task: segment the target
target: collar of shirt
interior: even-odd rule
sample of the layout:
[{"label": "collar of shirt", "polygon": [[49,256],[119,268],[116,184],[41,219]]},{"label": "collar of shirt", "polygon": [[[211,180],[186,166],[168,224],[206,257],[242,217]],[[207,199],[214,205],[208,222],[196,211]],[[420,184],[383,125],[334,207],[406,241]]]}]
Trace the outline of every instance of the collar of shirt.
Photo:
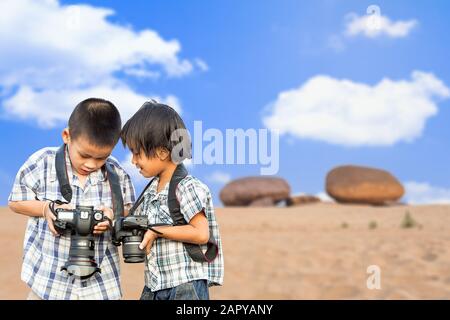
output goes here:
[{"label": "collar of shirt", "polygon": [[[67,172],[68,176],[72,178],[71,179],[69,178],[70,183],[76,186],[80,187],[80,185],[78,177],[74,174],[72,167],[72,166],[68,152],[68,150],[66,147],[65,152],[65,156]],[[90,174],[89,173],[88,179],[90,184],[93,185],[104,182],[106,179],[106,173],[105,173],[103,168],[101,168]],[[53,161],[50,173],[50,181],[53,182],[57,180],[56,167],[54,161]]]}]

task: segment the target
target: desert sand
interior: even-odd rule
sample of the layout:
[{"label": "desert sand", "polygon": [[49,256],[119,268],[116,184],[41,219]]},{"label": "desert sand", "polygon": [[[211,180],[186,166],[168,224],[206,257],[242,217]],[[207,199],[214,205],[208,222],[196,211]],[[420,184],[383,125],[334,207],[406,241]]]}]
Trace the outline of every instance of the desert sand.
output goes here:
[{"label": "desert sand", "polygon": [[[211,299],[450,299],[450,206],[446,205],[372,207],[360,205],[346,205],[331,203],[319,203],[286,208],[217,208],[216,212],[222,236],[225,261],[225,280],[223,286],[210,288]],[[27,218],[2,207],[0,211],[3,220],[0,226],[0,299],[23,299],[28,294],[28,288],[20,279],[20,273],[23,237]],[[125,299],[138,299],[143,285],[143,264],[122,264],[122,280]],[[374,264],[380,268],[380,289],[369,289],[366,283],[370,275],[366,268]],[[401,228],[407,210],[417,224],[410,228]]]}]

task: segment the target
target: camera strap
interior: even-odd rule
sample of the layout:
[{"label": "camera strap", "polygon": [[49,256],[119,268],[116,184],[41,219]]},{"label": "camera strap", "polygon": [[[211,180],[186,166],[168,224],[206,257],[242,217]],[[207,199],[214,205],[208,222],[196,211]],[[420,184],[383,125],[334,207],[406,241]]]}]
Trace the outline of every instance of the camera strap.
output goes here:
[{"label": "camera strap", "polygon": [[56,154],[55,163],[56,173],[60,188],[60,191],[64,199],[69,203],[71,202],[72,198],[72,189],[69,180],[67,171],[66,160],[66,154],[65,152],[66,144],[63,144],[58,150]]},{"label": "camera strap", "polygon": [[124,203],[120,183],[119,178],[113,167],[110,163],[106,162],[105,165],[107,176],[111,191],[112,201],[113,210],[115,219],[117,219],[124,216]]},{"label": "camera strap", "polygon": [[151,185],[155,178],[152,178],[143,190],[136,201],[133,205],[129,211],[129,215],[134,215],[134,214],[137,209],[142,203],[145,198],[146,197],[144,197],[147,190]]},{"label": "camera strap", "polygon": [[[55,159],[55,165],[57,177],[59,184],[61,193],[64,199],[69,203],[71,202],[73,194],[68,175],[66,161],[66,144],[63,144],[57,151]],[[110,163],[106,162],[104,166],[111,191],[113,211],[116,219],[124,215],[124,211],[123,198],[120,185],[119,178],[114,168]]]}]

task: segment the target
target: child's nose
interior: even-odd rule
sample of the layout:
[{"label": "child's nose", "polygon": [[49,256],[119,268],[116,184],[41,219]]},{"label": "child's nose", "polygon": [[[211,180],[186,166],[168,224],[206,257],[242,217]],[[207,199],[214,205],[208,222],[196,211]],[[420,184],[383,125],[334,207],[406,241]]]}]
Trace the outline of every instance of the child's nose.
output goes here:
[{"label": "child's nose", "polygon": [[95,170],[98,166],[99,161],[98,163],[96,160],[90,159],[92,160],[89,160],[84,164],[87,169],[91,170]]}]

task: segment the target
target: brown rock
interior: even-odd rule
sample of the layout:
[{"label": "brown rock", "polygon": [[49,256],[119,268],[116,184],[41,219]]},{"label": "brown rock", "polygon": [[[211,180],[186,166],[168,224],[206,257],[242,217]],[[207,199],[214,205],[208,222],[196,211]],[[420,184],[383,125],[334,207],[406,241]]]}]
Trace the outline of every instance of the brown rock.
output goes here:
[{"label": "brown rock", "polygon": [[286,204],[288,206],[293,206],[302,205],[306,204],[313,203],[321,202],[321,199],[315,196],[309,195],[300,195],[298,196],[292,196],[287,199]]},{"label": "brown rock", "polygon": [[260,198],[253,201],[247,206],[251,207],[270,207],[275,205],[275,204],[274,200],[270,197],[263,197],[265,198]]},{"label": "brown rock", "polygon": [[404,188],[398,180],[387,171],[379,169],[365,167],[348,165],[335,168],[329,172],[326,178],[326,190],[328,194],[338,202],[351,203],[358,203],[378,205],[389,203],[399,200],[404,195]]},{"label": "brown rock", "polygon": [[290,193],[290,186],[284,179],[276,177],[247,177],[231,181],[220,191],[220,199],[225,206],[247,206],[251,204],[254,206],[266,206],[270,204],[269,200],[272,199],[272,206],[279,202],[288,198]]}]

